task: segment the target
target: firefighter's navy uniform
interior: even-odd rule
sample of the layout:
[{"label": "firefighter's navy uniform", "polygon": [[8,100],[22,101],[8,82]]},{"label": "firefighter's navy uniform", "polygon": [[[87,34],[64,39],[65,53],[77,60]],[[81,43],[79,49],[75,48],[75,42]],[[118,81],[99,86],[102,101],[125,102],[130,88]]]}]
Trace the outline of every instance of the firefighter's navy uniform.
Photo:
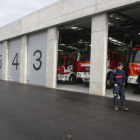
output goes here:
[{"label": "firefighter's navy uniform", "polygon": [[126,76],[124,71],[122,70],[121,70],[116,69],[112,71],[110,77],[111,82],[113,85],[117,84],[118,85],[116,88],[114,85],[113,89],[114,98],[114,102],[117,102],[118,98],[118,94],[120,97],[120,99],[123,104],[125,101],[125,85],[124,84],[126,80]]}]

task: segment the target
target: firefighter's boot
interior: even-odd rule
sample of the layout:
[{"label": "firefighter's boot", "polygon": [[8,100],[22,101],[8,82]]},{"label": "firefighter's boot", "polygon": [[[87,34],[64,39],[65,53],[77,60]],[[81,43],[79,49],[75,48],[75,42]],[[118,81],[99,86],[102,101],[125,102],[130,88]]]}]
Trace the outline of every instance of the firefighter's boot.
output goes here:
[{"label": "firefighter's boot", "polygon": [[130,109],[125,106],[125,102],[121,102],[122,107],[122,111],[128,111]]},{"label": "firefighter's boot", "polygon": [[114,110],[118,110],[117,103],[118,102],[114,102]]}]

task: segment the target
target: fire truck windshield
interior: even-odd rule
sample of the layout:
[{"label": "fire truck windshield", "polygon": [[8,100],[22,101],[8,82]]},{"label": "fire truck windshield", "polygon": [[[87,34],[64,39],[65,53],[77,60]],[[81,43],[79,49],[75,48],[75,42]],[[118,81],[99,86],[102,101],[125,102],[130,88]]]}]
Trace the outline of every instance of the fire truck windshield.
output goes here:
[{"label": "fire truck windshield", "polygon": [[131,62],[134,63],[140,63],[140,51],[133,51],[131,57]]},{"label": "fire truck windshield", "polygon": [[63,66],[64,64],[64,58],[58,58],[58,66]]},{"label": "fire truck windshield", "polygon": [[90,61],[90,53],[88,52],[82,52],[81,54],[80,52],[80,57],[79,61]]}]

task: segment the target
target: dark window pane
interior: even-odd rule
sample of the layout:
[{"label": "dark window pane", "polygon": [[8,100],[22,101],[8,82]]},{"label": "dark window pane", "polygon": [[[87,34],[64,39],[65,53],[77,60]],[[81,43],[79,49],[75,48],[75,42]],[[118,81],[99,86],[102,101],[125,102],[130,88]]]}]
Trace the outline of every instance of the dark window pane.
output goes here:
[{"label": "dark window pane", "polygon": [[58,66],[63,66],[64,64],[64,58],[58,58]]}]

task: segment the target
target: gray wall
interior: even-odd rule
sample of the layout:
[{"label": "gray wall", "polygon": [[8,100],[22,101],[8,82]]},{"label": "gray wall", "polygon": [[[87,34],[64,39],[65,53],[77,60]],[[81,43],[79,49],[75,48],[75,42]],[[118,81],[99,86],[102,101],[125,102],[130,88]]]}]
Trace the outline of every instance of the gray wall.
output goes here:
[{"label": "gray wall", "polygon": [[55,26],[67,23],[74,20],[86,17],[91,16],[104,12],[108,12],[113,10],[117,10],[123,7],[127,7],[133,5],[137,5],[140,1],[140,0],[93,0],[59,0],[59,1],[53,4],[43,8],[20,19],[1,28],[0,29],[0,41],[2,41],[11,38],[28,33],[46,28],[53,26]]},{"label": "gray wall", "polygon": [[[43,53],[45,53],[43,58],[44,62],[44,69],[41,73],[46,78],[42,80],[43,85],[50,88],[56,88],[56,81],[57,59],[58,35],[58,26],[68,24],[68,23],[79,19],[83,19],[87,17],[92,17],[92,27],[91,50],[91,66],[90,89],[90,94],[96,94],[104,96],[105,94],[106,69],[107,42],[108,32],[108,18],[107,13],[114,10],[118,10],[125,7],[131,7],[132,5],[136,5],[140,3],[140,0],[125,0],[121,1],[115,0],[61,0],[53,4],[43,8],[20,19],[12,23],[0,28],[0,40],[3,48],[0,52],[0,54],[3,50],[3,55],[2,77],[3,80],[7,80],[8,73],[9,68],[12,58],[8,55],[12,50],[14,53],[18,50],[21,56],[20,61],[20,69],[18,74],[19,82],[23,83],[27,83],[27,79],[32,79],[32,73],[29,69],[30,57],[33,52],[30,54],[31,45],[36,49],[42,48],[41,43],[38,38],[33,41],[30,36],[34,34],[32,32],[43,30],[47,30],[48,36],[45,37],[44,45],[44,49]],[[14,46],[9,45],[8,39],[14,40],[12,38],[20,36],[21,40],[21,44],[18,44],[19,48],[14,48]],[[34,81],[38,78],[36,76],[31,83],[40,84]],[[38,71],[37,75],[41,74]],[[37,74],[33,73],[33,76]],[[36,42],[37,39],[39,43]],[[29,33],[30,35],[28,39]]]}]

